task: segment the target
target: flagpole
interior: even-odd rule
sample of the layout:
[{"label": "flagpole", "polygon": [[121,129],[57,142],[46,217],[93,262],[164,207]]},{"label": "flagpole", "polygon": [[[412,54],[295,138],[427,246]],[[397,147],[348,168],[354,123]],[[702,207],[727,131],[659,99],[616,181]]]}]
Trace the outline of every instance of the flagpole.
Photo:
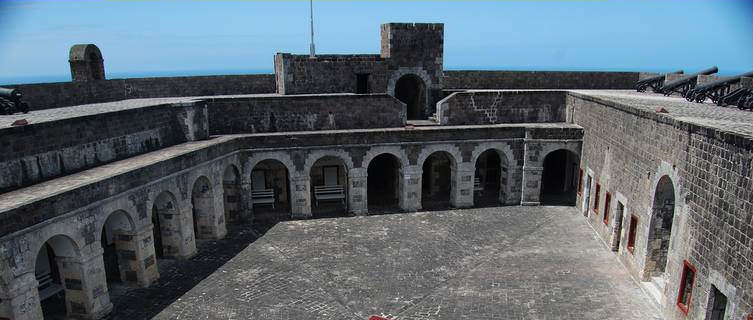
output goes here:
[{"label": "flagpole", "polygon": [[310,29],[311,33],[310,52],[310,58],[314,58],[315,56],[314,32],[313,15],[313,0],[310,0]]}]

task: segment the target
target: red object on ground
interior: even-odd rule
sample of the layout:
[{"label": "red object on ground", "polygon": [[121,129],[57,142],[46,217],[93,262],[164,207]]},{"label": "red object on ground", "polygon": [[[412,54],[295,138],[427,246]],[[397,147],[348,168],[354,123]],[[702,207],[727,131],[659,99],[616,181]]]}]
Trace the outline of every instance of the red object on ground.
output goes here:
[{"label": "red object on ground", "polygon": [[12,124],[12,126],[22,126],[27,125],[29,124],[27,120],[25,119],[21,119],[14,121]]},{"label": "red object on ground", "polygon": [[368,320],[389,320],[389,319],[384,317],[373,315],[369,317]]},{"label": "red object on ground", "polygon": [[658,113],[668,113],[668,111],[663,107],[656,107],[655,111]]}]

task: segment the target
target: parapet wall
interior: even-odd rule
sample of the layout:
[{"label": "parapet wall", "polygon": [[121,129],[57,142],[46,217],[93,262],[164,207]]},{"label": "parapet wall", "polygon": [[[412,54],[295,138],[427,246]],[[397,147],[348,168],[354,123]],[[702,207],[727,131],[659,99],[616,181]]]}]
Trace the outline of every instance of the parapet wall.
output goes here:
[{"label": "parapet wall", "polygon": [[404,127],[406,119],[405,105],[394,97],[384,94],[357,95],[353,94],[327,94],[323,95],[301,95],[283,96],[277,95],[243,98],[212,98],[204,100],[208,103],[210,132],[214,135],[225,134],[304,131]]},{"label": "parapet wall", "polygon": [[632,89],[639,77],[639,72],[578,72],[556,71],[475,71],[471,70],[455,71],[444,70],[444,76],[443,87],[447,89]]},{"label": "parapet wall", "polygon": [[296,55],[285,53],[278,53],[275,57],[275,67],[277,92],[281,94],[307,94],[330,93],[356,93],[358,74],[368,74],[368,93],[385,93],[387,88],[387,66],[385,60],[378,55],[321,55],[311,58],[307,55]]},{"label": "parapet wall", "polygon": [[512,123],[532,123],[565,122],[566,102],[566,93],[562,91],[470,91],[454,93],[437,103],[437,114],[441,125],[470,125]]},{"label": "parapet wall", "polygon": [[274,93],[276,89],[274,75],[270,74],[259,74],[257,75],[230,75],[208,76],[139,78],[104,80],[80,82],[65,82],[15,85],[3,85],[4,87],[17,88],[24,94],[24,100],[30,104],[31,110],[37,110],[138,98],[176,97],[239,94]]},{"label": "parapet wall", "polygon": [[164,104],[52,121],[33,122],[24,126],[0,128],[0,193],[9,191],[112,162],[188,141],[205,139],[209,136],[206,121],[206,106],[201,103],[181,103],[179,104]]}]

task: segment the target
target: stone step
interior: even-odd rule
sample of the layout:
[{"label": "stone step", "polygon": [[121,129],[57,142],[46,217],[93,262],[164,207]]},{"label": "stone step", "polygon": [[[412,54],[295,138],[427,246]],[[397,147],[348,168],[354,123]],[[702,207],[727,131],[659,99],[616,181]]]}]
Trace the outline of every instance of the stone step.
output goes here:
[{"label": "stone step", "polygon": [[656,277],[652,277],[650,281],[641,283],[645,290],[655,301],[658,305],[662,306],[664,298],[664,290],[666,286],[666,279],[660,275]]}]

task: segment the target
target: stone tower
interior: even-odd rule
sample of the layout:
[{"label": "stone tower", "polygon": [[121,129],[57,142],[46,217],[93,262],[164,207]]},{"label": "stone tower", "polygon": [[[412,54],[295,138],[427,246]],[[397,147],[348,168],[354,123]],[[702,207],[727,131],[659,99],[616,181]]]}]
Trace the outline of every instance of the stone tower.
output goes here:
[{"label": "stone tower", "polygon": [[104,80],[105,78],[102,54],[96,45],[92,44],[76,44],[71,47],[69,54],[69,58],[72,80],[75,82],[79,82],[99,80]]},{"label": "stone tower", "polygon": [[440,23],[387,23],[381,25],[381,57],[388,61],[388,93],[396,97],[408,105],[408,119],[425,119],[435,111],[435,103],[441,99],[441,95],[443,72],[443,34],[444,26]]}]

